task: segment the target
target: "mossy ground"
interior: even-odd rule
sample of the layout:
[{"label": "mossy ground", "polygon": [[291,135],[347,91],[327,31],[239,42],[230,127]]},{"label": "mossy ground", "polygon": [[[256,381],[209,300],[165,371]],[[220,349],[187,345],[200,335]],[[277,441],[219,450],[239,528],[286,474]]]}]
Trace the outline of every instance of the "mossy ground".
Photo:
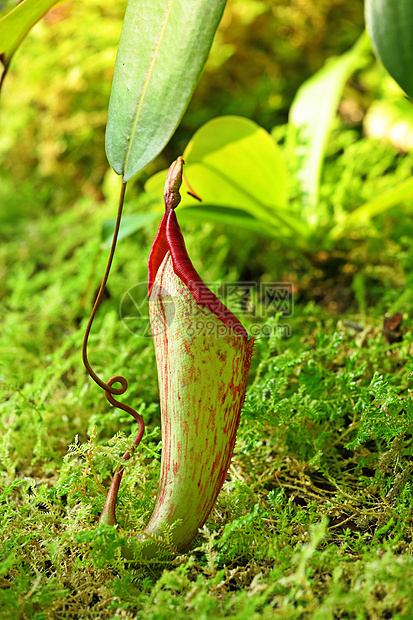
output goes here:
[{"label": "mossy ground", "polygon": [[[187,555],[149,564],[125,565],[119,552],[126,533],[144,527],[156,494],[160,457],[160,421],[156,370],[152,343],[127,331],[119,318],[119,301],[127,289],[146,278],[145,262],[154,230],[128,239],[119,244],[107,299],[99,311],[90,342],[90,357],[98,373],[106,378],[120,373],[129,379],[128,401],[141,411],[148,427],[144,440],[129,463],[121,489],[118,512],[122,533],[96,526],[112,472],[135,431],[133,420],[108,405],[103,394],[87,377],[81,363],[80,349],[87,316],[106,257],[98,240],[101,225],[113,207],[85,198],[63,212],[19,220],[4,230],[8,242],[1,247],[2,292],[1,369],[1,513],[0,616],[6,618],[271,618],[413,618],[412,498],[413,410],[408,374],[412,371],[413,336],[406,325],[401,342],[389,343],[382,333],[383,312],[367,305],[361,313],[332,314],[309,300],[296,304],[292,319],[270,318],[274,336],[258,339],[234,457],[225,483],[212,514]],[[224,278],[229,249],[227,239],[206,227],[186,229],[187,244],[195,263],[209,281]],[[381,303],[395,303],[396,293],[383,283]],[[275,328],[277,321],[290,325],[291,335]],[[400,269],[410,263],[400,247]],[[399,309],[409,313],[406,298]]]}]

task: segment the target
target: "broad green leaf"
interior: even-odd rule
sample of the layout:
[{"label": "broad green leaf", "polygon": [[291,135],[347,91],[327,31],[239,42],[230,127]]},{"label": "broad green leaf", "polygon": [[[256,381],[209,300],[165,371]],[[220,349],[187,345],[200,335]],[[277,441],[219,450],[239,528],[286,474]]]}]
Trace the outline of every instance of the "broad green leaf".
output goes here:
[{"label": "broad green leaf", "polygon": [[187,208],[180,209],[179,214],[179,219],[180,223],[198,221],[211,221],[227,225],[231,227],[235,226],[255,233],[262,236],[273,238],[276,236],[276,231],[265,225],[260,221],[245,212],[241,210],[204,204],[201,206],[194,206]]},{"label": "broad green leaf", "polygon": [[340,237],[348,231],[367,222],[373,217],[384,212],[390,208],[407,200],[413,200],[413,177],[399,184],[395,187],[385,192],[376,198],[367,202],[350,213],[343,222],[338,225],[331,231],[329,235],[332,239],[336,239]]},{"label": "broad green leaf", "polygon": [[[185,150],[184,157],[186,164],[184,171],[184,185],[182,189],[182,207],[199,205],[199,202],[184,192],[185,185],[197,193],[206,205],[231,209],[242,210],[267,227],[271,236],[295,239],[300,246],[304,247],[307,231],[305,224],[291,214],[288,207],[287,180],[287,173],[280,151],[271,135],[252,121],[241,117],[228,116],[215,119],[205,124],[194,136]],[[147,181],[145,188],[148,192],[160,198],[162,195],[165,170]]]},{"label": "broad green leaf", "polygon": [[260,236],[275,239],[299,253],[304,253],[307,249],[305,238],[287,233],[287,236],[282,234],[279,226],[270,226],[264,222],[239,209],[230,208],[222,206],[203,204],[200,206],[195,206],[179,209],[179,220],[181,223],[198,221],[198,222],[209,221],[225,225],[232,229],[235,227],[243,229]]},{"label": "broad green leaf", "polygon": [[127,7],[116,61],[110,101],[106,134],[106,151],[111,166],[126,181],[158,155],[169,140],[184,113],[202,70],[227,0],[129,0]]},{"label": "broad green leaf", "polygon": [[412,99],[413,97],[413,75],[412,71],[413,61],[413,0],[366,0],[365,9],[367,29],[371,38],[375,50],[386,69],[395,80]]},{"label": "broad green leaf", "polygon": [[3,70],[0,82],[0,88],[3,81],[12,57],[14,53],[30,30],[58,1],[59,0],[25,0],[7,14],[0,20],[0,61],[3,66]]},{"label": "broad green leaf", "polygon": [[364,62],[364,53],[369,44],[367,35],[364,33],[350,50],[337,59],[331,60],[319,71],[300,87],[291,106],[289,120],[296,131],[296,150],[300,159],[299,179],[301,184],[305,202],[309,208],[307,218],[311,226],[316,226],[318,222],[316,209],[318,201],[321,172],[328,138],[345,83],[353,72]]},{"label": "broad green leaf", "polygon": [[267,211],[275,211],[288,208],[287,173],[280,150],[270,134],[254,122],[246,118],[234,116],[224,116],[212,120],[199,129],[195,134],[184,151],[184,157],[186,164],[184,171],[185,178],[192,184],[196,192],[200,193],[203,200],[210,202],[218,200],[218,204],[224,204],[235,207],[244,207],[248,211],[253,204],[257,209],[261,206]]}]

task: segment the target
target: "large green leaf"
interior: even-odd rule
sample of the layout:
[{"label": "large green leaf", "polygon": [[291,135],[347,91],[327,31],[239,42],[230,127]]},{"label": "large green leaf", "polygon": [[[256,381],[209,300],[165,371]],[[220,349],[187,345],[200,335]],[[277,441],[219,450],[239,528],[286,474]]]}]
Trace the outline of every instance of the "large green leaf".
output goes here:
[{"label": "large green leaf", "polygon": [[259,220],[241,210],[213,205],[204,205],[200,206],[193,206],[189,208],[184,208],[179,211],[179,222],[210,221],[226,225],[230,227],[236,227],[244,229],[264,237],[274,237],[274,231]]},{"label": "large green leaf", "polygon": [[59,0],[25,0],[16,7],[0,20],[0,61],[3,66],[3,70],[0,82],[0,88],[3,81],[12,57],[14,53],[30,30],[50,9]]},{"label": "large green leaf", "polygon": [[281,153],[272,136],[253,121],[246,118],[234,116],[224,116],[212,120],[199,129],[192,138],[185,150],[184,157],[186,164],[185,177],[195,184],[194,189],[198,192],[202,187],[203,199],[209,202],[213,199],[218,200],[219,204],[237,207],[245,206],[247,211],[252,203],[256,206],[263,205],[266,210],[275,211],[280,208],[284,209],[288,207],[287,173]]},{"label": "large green leaf", "polygon": [[[193,197],[185,193],[185,184],[199,195],[205,205],[237,210],[238,215],[241,210],[260,223],[260,227],[267,227],[268,234],[278,238],[293,239],[304,247],[307,230],[306,226],[288,210],[287,172],[280,152],[272,136],[250,119],[232,116],[214,118],[197,131],[185,150],[184,157],[186,164],[184,171],[184,183],[182,193],[182,207],[192,207],[200,204]],[[165,175],[164,170],[147,181],[145,189],[151,194],[161,197]]]},{"label": "large green leaf", "polygon": [[217,27],[227,0],[129,0],[126,12],[116,61],[110,101],[106,137],[106,151],[111,166],[126,181],[151,161],[168,142],[185,110],[203,68]]},{"label": "large green leaf", "polygon": [[411,98],[413,98],[413,0],[366,0],[365,8],[367,29],[371,38],[375,50],[386,69]]},{"label": "large green leaf", "polygon": [[318,222],[317,206],[319,193],[320,176],[328,138],[344,86],[349,77],[363,61],[364,53],[369,44],[368,38],[364,32],[352,49],[338,58],[330,61],[319,71],[300,87],[291,106],[289,120],[291,124],[295,129],[296,151],[300,158],[299,178],[307,208],[306,218],[312,226],[317,226]]}]

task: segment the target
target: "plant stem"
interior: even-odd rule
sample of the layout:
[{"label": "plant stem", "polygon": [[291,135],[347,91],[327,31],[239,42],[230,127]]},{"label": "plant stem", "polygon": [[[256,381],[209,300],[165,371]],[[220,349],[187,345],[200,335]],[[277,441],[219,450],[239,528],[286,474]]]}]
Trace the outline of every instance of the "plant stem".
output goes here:
[{"label": "plant stem", "polygon": [[[126,182],[122,182],[116,221],[112,241],[111,247],[105,272],[86,328],[82,349],[82,356],[84,365],[88,373],[95,382],[105,391],[105,395],[108,401],[114,406],[132,415],[140,427],[134,440],[131,452],[138,446],[142,438],[145,428],[144,422],[142,416],[129,406],[116,400],[113,395],[120,395],[125,393],[129,384],[124,376],[117,375],[109,379],[107,383],[102,380],[93,370],[88,359],[87,350],[88,339],[91,331],[92,325],[103,296],[110,272],[114,256],[120,225],[123,208],[126,186]],[[117,496],[123,472],[123,468],[121,467],[116,470],[105,505],[101,520],[107,524],[116,525],[115,509]],[[121,459],[128,460],[132,454],[127,450]],[[114,383],[119,383],[121,387],[117,388],[112,387]]]},{"label": "plant stem", "polygon": [[125,377],[117,376],[117,382],[121,383],[121,388],[115,388],[102,380],[93,370],[88,360],[87,349],[88,340],[97,310],[101,302],[108,279],[116,247],[123,207],[126,187],[126,182],[122,182],[117,215],[112,241],[111,247],[105,272],[87,325],[83,342],[82,355],[84,365],[88,373],[95,382],[104,390],[112,394],[118,395],[123,394],[126,390],[128,385]]}]

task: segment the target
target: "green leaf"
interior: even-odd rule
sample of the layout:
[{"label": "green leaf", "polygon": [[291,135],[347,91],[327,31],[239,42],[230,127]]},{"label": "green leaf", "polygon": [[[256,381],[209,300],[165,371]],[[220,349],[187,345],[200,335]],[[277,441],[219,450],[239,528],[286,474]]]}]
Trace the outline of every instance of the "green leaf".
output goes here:
[{"label": "green leaf", "polygon": [[213,205],[203,205],[201,206],[193,206],[189,208],[180,209],[179,214],[179,222],[185,222],[202,221],[206,220],[230,226],[235,226],[255,233],[265,237],[274,237],[275,235],[271,230],[260,221],[243,211],[242,210]]},{"label": "green leaf", "polygon": [[255,215],[262,208],[266,212],[275,213],[280,209],[288,209],[287,172],[280,151],[273,138],[269,133],[254,122],[246,118],[234,116],[224,116],[212,120],[199,129],[195,134],[184,151],[185,166],[184,173],[185,177],[205,201],[212,203],[218,200],[218,204],[226,204],[233,207],[241,207]]},{"label": "green leaf", "polygon": [[[258,222],[261,232],[265,226],[268,235],[291,242],[303,248],[306,244],[307,229],[304,223],[290,213],[288,204],[287,181],[287,172],[280,151],[271,135],[249,119],[233,116],[226,116],[211,120],[197,131],[185,150],[184,184],[181,193],[183,207],[199,206],[199,202],[185,192],[185,186],[200,196],[207,212],[212,207],[236,210],[237,218],[242,210]],[[166,171],[162,171],[147,181],[145,188],[147,192],[161,198]],[[230,216],[227,210],[226,219]],[[216,219],[218,211],[213,215]]]},{"label": "green leaf", "polygon": [[0,82],[0,89],[2,84],[12,57],[16,50],[30,30],[50,9],[59,0],[25,0],[7,14],[0,20],[0,61],[3,66],[3,70]]},{"label": "green leaf", "polygon": [[377,215],[384,212],[390,208],[407,200],[413,199],[413,177],[399,184],[395,187],[385,192],[376,198],[367,202],[356,209],[349,214],[342,223],[333,228],[329,235],[333,239],[337,239],[351,229],[366,223],[368,220]]},{"label": "green leaf", "polygon": [[312,226],[316,226],[319,219],[316,210],[318,201],[321,172],[328,138],[345,83],[349,77],[364,61],[364,53],[369,43],[365,32],[358,40],[351,50],[336,59],[328,61],[326,65],[300,87],[291,106],[289,120],[291,124],[295,129],[296,150],[300,158],[300,169],[298,174],[304,196],[304,201],[309,206],[308,221]]},{"label": "green leaf", "polygon": [[395,80],[412,99],[413,97],[413,75],[412,71],[413,61],[413,0],[366,0],[365,10],[366,18],[366,25],[375,50],[386,69]]},{"label": "green leaf", "polygon": [[227,0],[158,0],[154,2],[138,0],[129,0],[127,7],[116,61],[110,101],[106,134],[106,151],[111,166],[126,181],[158,155],[169,140],[184,113],[202,70]]}]

